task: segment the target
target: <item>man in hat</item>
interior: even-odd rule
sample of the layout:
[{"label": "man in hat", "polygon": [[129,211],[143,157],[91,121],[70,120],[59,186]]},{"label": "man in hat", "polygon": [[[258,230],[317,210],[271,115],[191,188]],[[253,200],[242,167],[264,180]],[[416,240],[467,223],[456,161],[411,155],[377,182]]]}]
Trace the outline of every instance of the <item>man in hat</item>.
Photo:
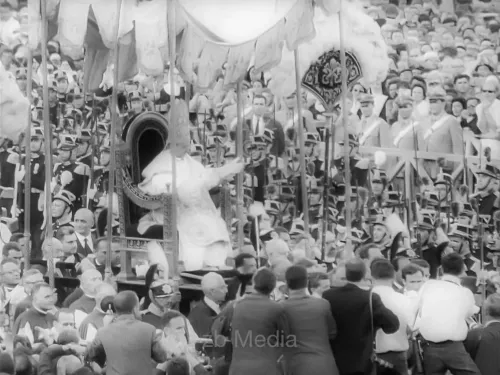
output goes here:
[{"label": "man in hat", "polygon": [[392,243],[389,232],[386,226],[385,220],[383,215],[377,215],[372,223],[372,239],[373,243],[381,252],[383,256],[387,259],[391,260],[391,247]]},{"label": "man in hat", "polygon": [[[428,98],[430,105],[430,114],[429,123],[427,124],[423,133],[423,138],[425,146],[423,151],[448,154],[463,155],[464,151],[463,134],[460,124],[457,119],[445,112],[445,106],[446,92],[440,86],[429,92]],[[426,171],[432,179],[436,179],[440,168],[435,160],[424,160],[424,167]],[[452,173],[457,163],[447,163],[443,169],[447,173]]]},{"label": "man in hat", "polygon": [[362,116],[358,131],[359,146],[372,147],[380,147],[387,148],[392,147],[392,142],[390,128],[386,121],[383,120],[374,113],[374,99],[372,95],[366,94],[359,99],[361,107]]},{"label": "man in hat", "polygon": [[75,212],[84,205],[87,193],[87,185],[90,172],[90,168],[86,165],[78,162],[76,162],[77,148],[76,137],[69,135],[61,135],[61,141],[57,148],[60,161],[61,162],[54,165],[54,172],[52,182],[54,187],[52,192],[55,196],[61,189],[69,190],[76,198],[74,204],[74,208]]},{"label": "man in hat", "polygon": [[100,148],[100,161],[99,166],[96,167],[94,174],[94,187],[89,192],[89,197],[92,201],[91,207],[94,209],[97,208],[101,208],[105,206],[107,199],[107,195],[109,191],[109,174],[110,152],[111,151],[110,147],[109,140],[105,140]]},{"label": "man in hat", "polygon": [[493,215],[500,207],[497,194],[495,194],[496,190],[496,185],[500,177],[500,173],[499,169],[491,164],[487,164],[476,173],[477,177],[476,192],[471,198],[473,198],[477,201],[478,209],[480,215]]},{"label": "man in hat", "polygon": [[10,212],[13,204],[14,196],[15,178],[16,166],[19,162],[19,154],[12,148],[13,142],[6,138],[0,137],[0,209],[4,209]]},{"label": "man in hat", "polygon": [[77,146],[76,159],[77,163],[81,163],[86,165],[89,167],[93,166],[92,160],[93,156],[92,153],[92,149],[91,145],[92,135],[91,131],[86,129],[82,129],[78,135],[76,139]]},{"label": "man in hat", "polygon": [[48,84],[49,88],[49,96],[48,100],[49,108],[49,118],[51,124],[58,125],[62,113],[64,112],[62,103],[59,103],[58,94],[58,83],[54,80],[49,80]]},{"label": "man in hat", "polygon": [[390,130],[393,140],[393,146],[401,150],[410,151],[419,151],[424,148],[423,141],[423,135],[421,129],[421,124],[412,119],[413,107],[413,99],[409,96],[402,96],[397,99],[397,104],[399,108],[399,114],[398,119],[392,126]]},{"label": "man in hat", "polygon": [[144,111],[143,100],[142,96],[139,91],[136,90],[128,94],[129,104],[130,102],[130,108],[129,113],[133,116],[138,114]]},{"label": "man in hat", "polygon": [[62,190],[52,198],[52,218],[53,222],[52,227],[54,237],[55,236],[59,228],[67,226],[72,227],[74,226],[71,224],[73,215],[72,212],[74,204],[76,197],[70,192],[66,190]]},{"label": "man in hat", "polygon": [[57,84],[57,96],[59,103],[66,103],[67,101],[67,96],[69,84],[68,79],[66,72],[59,70],[54,73],[54,78]]},{"label": "man in hat", "polygon": [[[30,142],[31,157],[30,172],[31,176],[30,211],[30,228],[32,251],[31,258],[41,258],[41,228],[43,221],[43,204],[45,185],[45,158],[43,151],[44,134],[42,129],[38,126],[32,126]],[[17,174],[19,186],[17,199],[16,216],[19,214],[18,219],[20,230],[24,230],[25,198],[26,191],[25,182],[25,154],[20,159],[17,169],[21,172]]]}]

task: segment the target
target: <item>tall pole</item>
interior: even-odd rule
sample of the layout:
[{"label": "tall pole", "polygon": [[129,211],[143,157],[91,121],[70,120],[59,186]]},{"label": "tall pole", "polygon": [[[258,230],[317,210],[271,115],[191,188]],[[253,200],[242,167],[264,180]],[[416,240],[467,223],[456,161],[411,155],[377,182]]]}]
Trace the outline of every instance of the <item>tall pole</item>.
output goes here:
[{"label": "tall pole", "polygon": [[[343,11],[343,0],[339,0],[340,4],[339,15],[339,23],[340,49],[341,69],[342,91],[342,119],[344,131],[344,165],[345,187],[345,212],[346,234],[349,238],[351,234],[352,215],[350,207],[351,193],[351,182],[350,159],[349,132],[348,134],[348,120],[349,110],[347,107],[347,95],[348,91],[347,82],[347,76],[345,46],[344,42],[345,38],[344,32]],[[347,243],[346,250],[351,248],[349,239],[347,239],[346,245]]]},{"label": "tall pole", "polygon": [[304,230],[306,234],[309,234],[309,213],[308,202],[307,179],[305,157],[305,146],[304,131],[302,111],[301,81],[299,70],[299,52],[297,47],[294,51],[295,68],[296,90],[297,107],[298,125],[298,134],[300,153],[300,170],[301,180],[302,202],[302,208],[304,224]]},{"label": "tall pole", "polygon": [[[42,35],[41,41],[43,88],[43,117],[45,140],[44,144],[45,148],[45,222],[46,234],[45,238],[46,244],[46,252],[48,271],[49,283],[52,288],[54,287],[54,275],[53,244],[52,213],[51,178],[53,173],[52,169],[51,128],[49,110],[49,93],[48,80],[47,57],[47,45],[48,33],[47,14],[46,10],[47,6],[47,0],[41,0]],[[30,171],[25,172],[30,174]]]},{"label": "tall pole", "polygon": [[[33,62],[31,49],[28,49],[27,76],[27,96],[30,106],[28,113],[28,120],[25,133],[25,159],[24,194],[24,235],[26,243],[25,263],[23,268],[28,269],[30,268],[31,249],[31,235],[30,231],[31,223],[31,150],[30,146],[31,140],[31,121],[32,85]],[[18,184],[17,180],[15,184]]]},{"label": "tall pole", "polygon": [[107,238],[108,250],[106,258],[106,265],[105,272],[111,276],[112,243],[113,237],[113,199],[115,188],[116,153],[116,143],[117,137],[116,132],[117,126],[117,122],[120,118],[118,112],[118,100],[117,98],[119,70],[118,72],[119,54],[119,29],[122,4],[123,0],[117,2],[114,46],[114,59],[113,82],[111,113],[110,136],[110,146],[111,150],[110,157],[109,180],[108,200],[107,223]]},{"label": "tall pole", "polygon": [[[172,122],[175,117],[175,71],[176,49],[175,18],[176,20],[175,8],[175,4],[174,0],[168,0],[167,7],[167,19],[169,50],[169,61],[170,65],[169,70],[169,78],[171,91],[170,96],[170,103],[171,103],[169,115],[170,120],[169,123],[170,130],[169,132],[170,144],[175,146],[177,136],[175,127],[180,125]],[[176,158],[172,155],[172,164],[171,207],[171,221],[172,231],[171,246],[173,253],[173,265],[174,277],[179,277],[179,249],[177,237],[177,183],[176,179],[177,175],[176,166]]]},{"label": "tall pole", "polygon": [[[244,208],[243,188],[244,176],[244,170],[237,175],[236,184],[237,209],[238,225],[238,250],[241,251],[244,243],[244,232],[243,228],[244,224],[243,216]],[[242,86],[241,82],[237,82],[237,117],[236,140],[236,148],[237,158],[243,160],[243,107],[241,91],[242,90]]]}]

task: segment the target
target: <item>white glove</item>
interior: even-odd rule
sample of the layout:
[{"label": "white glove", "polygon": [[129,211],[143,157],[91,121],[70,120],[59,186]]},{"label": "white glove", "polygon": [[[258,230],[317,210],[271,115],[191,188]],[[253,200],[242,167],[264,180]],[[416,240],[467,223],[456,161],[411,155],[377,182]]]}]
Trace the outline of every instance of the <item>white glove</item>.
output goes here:
[{"label": "white glove", "polygon": [[24,167],[20,169],[16,169],[15,174],[15,179],[18,183],[19,182],[23,181],[25,174],[25,169]]},{"label": "white glove", "polygon": [[11,217],[14,218],[18,218],[19,216],[23,211],[16,207],[13,207],[12,205],[11,210]]},{"label": "white glove", "polygon": [[63,171],[65,172],[62,172],[60,180],[61,180],[61,184],[63,188],[69,184],[73,181],[73,177],[72,173],[68,171]]},{"label": "white glove", "polygon": [[57,183],[55,179],[52,179],[50,186],[51,192],[55,192],[54,191],[57,185]]},{"label": "white glove", "polygon": [[40,195],[38,201],[38,210],[42,212],[44,211],[45,201],[45,194],[43,193],[41,194]]},{"label": "white glove", "polygon": [[87,194],[88,198],[91,200],[93,200],[97,192],[97,189],[93,188],[89,188],[91,189],[88,189]]}]

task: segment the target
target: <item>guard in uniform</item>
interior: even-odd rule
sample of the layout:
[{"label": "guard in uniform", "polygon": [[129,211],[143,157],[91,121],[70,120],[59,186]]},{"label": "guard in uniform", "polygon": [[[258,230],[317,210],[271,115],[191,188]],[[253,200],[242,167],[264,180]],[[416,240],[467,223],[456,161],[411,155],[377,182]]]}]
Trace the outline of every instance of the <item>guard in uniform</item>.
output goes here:
[{"label": "guard in uniform", "polygon": [[77,147],[77,162],[84,164],[91,168],[92,165],[92,149],[91,145],[92,135],[90,131],[86,129],[82,129],[78,135],[76,139]]},{"label": "guard in uniform", "polygon": [[357,130],[359,145],[367,147],[378,147],[387,148],[392,147],[392,139],[390,129],[390,127],[385,120],[381,119],[378,115],[374,113],[374,99],[372,95],[366,94],[359,99],[361,107],[362,117]]},{"label": "guard in uniform", "polygon": [[105,207],[107,203],[109,190],[109,175],[110,151],[109,139],[100,147],[100,166],[96,167],[94,174],[94,186],[89,192],[89,199],[91,199],[91,209],[95,211],[97,209]]},{"label": "guard in uniform", "polygon": [[61,135],[61,142],[58,147],[58,154],[60,162],[54,165],[54,172],[52,182],[53,187],[52,192],[54,196],[64,189],[70,192],[75,196],[75,200],[73,204],[73,213],[86,205],[86,198],[88,187],[87,185],[90,174],[90,168],[85,164],[76,162],[76,156],[77,150],[76,137],[72,135]]},{"label": "guard in uniform", "polygon": [[477,176],[476,193],[471,197],[476,199],[478,203],[479,213],[481,215],[492,215],[500,208],[499,199],[495,193],[496,183],[500,176],[500,170],[491,164],[486,164],[485,167],[477,172]]},{"label": "guard in uniform", "polygon": [[[425,128],[423,135],[423,139],[425,147],[422,151],[459,155],[463,155],[464,151],[463,134],[460,124],[457,119],[445,112],[445,103],[446,93],[441,87],[429,92],[428,98],[430,103],[430,122]],[[426,171],[432,179],[435,179],[440,172],[440,167],[435,160],[424,160],[424,166]],[[456,163],[448,163],[443,169],[444,173],[452,174]]]},{"label": "guard in uniform", "polygon": [[16,166],[19,162],[20,158],[19,154],[15,150],[10,147],[13,142],[5,138],[0,138],[0,209],[5,209],[10,214],[14,200],[15,176]]},{"label": "guard in uniform", "polygon": [[[45,179],[45,158],[43,151],[44,133],[40,127],[32,127],[30,144],[31,154],[31,164],[30,168],[31,178],[30,211],[31,254],[32,259],[42,259],[41,247],[42,241],[41,242],[42,224],[44,219],[42,206],[44,197]],[[19,216],[18,215],[20,231],[24,231],[25,198],[25,155],[23,155],[17,168],[20,172],[16,174],[18,185],[17,205]]]},{"label": "guard in uniform", "polygon": [[73,227],[72,222],[73,215],[74,209],[74,204],[76,197],[70,192],[66,190],[61,190],[58,194],[53,197],[52,202],[52,217],[53,221],[52,226],[53,235],[55,236],[59,228],[66,226]]}]

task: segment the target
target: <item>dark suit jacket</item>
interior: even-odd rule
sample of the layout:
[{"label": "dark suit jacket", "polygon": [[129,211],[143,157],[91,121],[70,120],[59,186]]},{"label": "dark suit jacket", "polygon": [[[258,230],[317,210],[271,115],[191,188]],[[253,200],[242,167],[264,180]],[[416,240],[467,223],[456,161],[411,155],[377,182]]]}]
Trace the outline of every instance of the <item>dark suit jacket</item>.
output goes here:
[{"label": "dark suit jacket", "polygon": [[231,338],[233,349],[232,360],[229,375],[253,375],[257,374],[268,375],[278,375],[282,372],[277,362],[283,352],[283,344],[287,342],[279,337],[285,337],[288,331],[283,306],[265,296],[253,294],[246,296],[242,299],[235,302],[232,319]]},{"label": "dark suit jacket", "polygon": [[[264,115],[265,128],[274,131],[274,141],[271,150],[271,155],[277,155],[281,157],[285,151],[285,137],[282,124],[277,121],[273,119],[267,118]],[[244,124],[243,131],[243,136],[244,142],[249,140],[250,136],[254,135],[253,126],[253,115],[252,118],[246,120]]]},{"label": "dark suit jacket", "polygon": [[214,319],[217,315],[217,313],[209,307],[203,299],[197,303],[190,312],[188,318],[194,330],[199,337],[210,337],[210,330]]},{"label": "dark suit jacket", "polygon": [[[369,304],[370,292],[350,283],[342,287],[333,288],[325,292],[323,296],[330,304],[331,311],[337,325],[338,331],[337,336],[331,343],[332,348],[340,374],[361,373],[369,374],[372,366],[370,358],[373,350],[373,338],[371,330],[371,320]],[[386,308],[377,294],[372,294],[373,302],[373,319],[375,331],[382,328],[385,333],[390,334],[395,333],[399,328],[399,321],[396,315]]]},{"label": "dark suit jacket", "polygon": [[330,310],[330,306],[326,300],[310,296],[295,296],[291,295],[289,299],[282,302],[290,331],[290,335],[295,338],[296,344],[285,349],[286,363],[289,375],[336,375],[338,372],[334,357],[329,344],[329,340],[333,340],[337,334],[337,329],[335,321]]},{"label": "dark suit jacket", "polygon": [[[81,257],[86,257],[90,254],[92,254],[92,252],[89,252],[85,250],[84,243],[81,243],[79,238],[77,235],[77,253],[81,255],[83,256]],[[95,250],[95,237],[92,233],[91,238],[92,236],[93,247]]]},{"label": "dark suit jacket", "polygon": [[482,375],[496,375],[500,374],[500,357],[498,354],[500,351],[500,322],[492,322],[486,326],[469,331],[468,335],[464,343],[465,347],[478,367]]},{"label": "dark suit jacket", "polygon": [[95,361],[102,367],[106,362],[108,375],[127,375],[152,374],[155,366],[153,360],[161,363],[167,360],[165,352],[161,345],[160,340],[161,335],[156,334],[156,329],[151,325],[138,320],[131,315],[123,315],[118,317],[111,324],[98,330],[96,337],[88,348],[87,355],[88,360]]}]

